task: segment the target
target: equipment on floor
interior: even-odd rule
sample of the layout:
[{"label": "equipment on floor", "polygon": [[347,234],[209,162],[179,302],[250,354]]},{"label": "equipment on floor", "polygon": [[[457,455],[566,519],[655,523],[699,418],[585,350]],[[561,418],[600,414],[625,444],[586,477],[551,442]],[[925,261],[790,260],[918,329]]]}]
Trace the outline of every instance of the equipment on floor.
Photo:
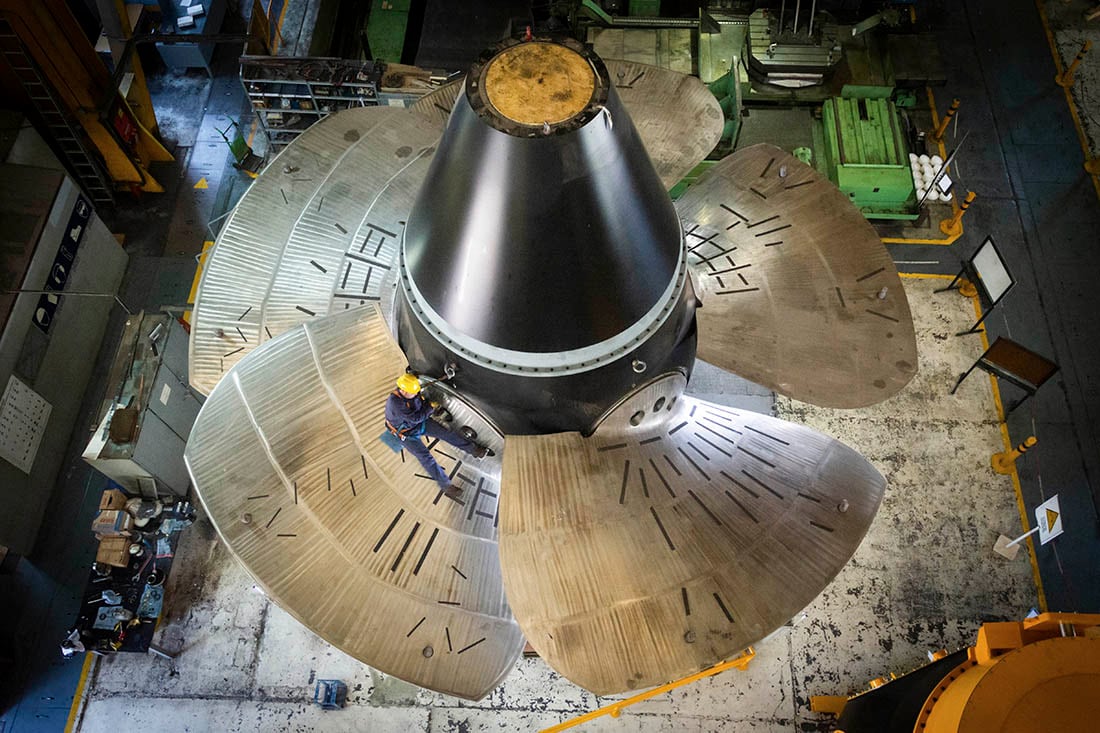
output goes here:
[{"label": "equipment on floor", "polygon": [[[825,148],[825,161],[828,176],[868,219],[890,219],[915,220],[920,215],[917,208],[907,142],[895,105],[890,98],[893,88],[879,88],[877,95],[850,98],[834,97],[827,100],[822,108]],[[865,94],[872,88],[863,88]]]},{"label": "equipment on floor", "polygon": [[973,290],[973,295],[981,299],[982,314],[972,327],[955,335],[959,336],[980,333],[980,327],[986,318],[1016,284],[1005,260],[992,237],[988,236],[969,259],[964,260],[958,273],[947,286],[934,292],[939,293],[956,290],[965,295],[971,294],[962,290]]},{"label": "equipment on floor", "polygon": [[1046,382],[1060,370],[1058,364],[1010,339],[998,337],[970,368],[959,377],[951,391],[952,395],[975,368],[985,371],[1023,390],[1024,396],[1013,402],[1007,410],[1006,415],[1013,411],[1033,395]]},{"label": "equipment on floor", "polygon": [[[714,165],[673,204],[666,192],[712,150],[725,124],[719,103],[698,79],[643,64],[605,61],[576,41],[520,36],[484,52],[461,86],[444,87],[407,110],[368,107],[346,111],[305,132],[245,194],[208,260],[192,318],[191,385],[211,391],[187,443],[186,464],[217,531],[271,597],[317,633],[380,671],[467,700],[483,697],[509,673],[527,640],[555,670],[598,695],[646,688],[734,657],[804,608],[845,565],[866,532],[882,498],[885,479],[856,451],[810,428],[696,399],[684,393],[696,356],[801,400],[840,408],[874,404],[901,390],[917,371],[912,317],[893,261],[873,228],[837,187],[789,152],[767,144],[744,147]],[[380,426],[386,398],[406,366],[426,375],[453,361],[457,377],[431,395],[497,455],[478,462],[432,447],[462,497],[446,497],[412,464],[363,434]]]},{"label": "equipment on floor", "polygon": [[979,629],[975,646],[950,654],[938,651],[930,664],[899,677],[874,681],[870,690],[850,697],[812,696],[811,709],[837,715],[834,733],[1013,733],[1017,731],[1069,732],[1083,730],[1084,721],[1095,718],[1095,700],[1100,698],[1100,614],[1046,613],[1017,622],[984,623]]},{"label": "equipment on floor", "polygon": [[[149,648],[163,605],[165,594],[163,584],[171,567],[181,530],[193,523],[196,514],[190,502],[175,502],[150,516],[149,501],[139,496],[130,496],[118,488],[109,488],[102,494],[99,513],[92,525],[99,541],[99,550],[86,582],[81,612],[62,646],[62,653],[68,656],[79,650],[102,654],[118,651],[143,652]],[[146,519],[141,526],[136,526],[132,512]]]},{"label": "equipment on floor", "polygon": [[[215,127],[228,146],[234,159],[234,167],[246,173],[252,178],[256,178],[265,161],[264,157],[256,155],[244,136],[239,124],[236,120],[230,119],[230,125],[223,129]],[[232,131],[232,139],[226,134]]]},{"label": "equipment on floor", "polygon": [[338,709],[344,707],[346,701],[347,687],[343,681],[334,679],[318,679],[315,683],[313,702],[325,710]]}]

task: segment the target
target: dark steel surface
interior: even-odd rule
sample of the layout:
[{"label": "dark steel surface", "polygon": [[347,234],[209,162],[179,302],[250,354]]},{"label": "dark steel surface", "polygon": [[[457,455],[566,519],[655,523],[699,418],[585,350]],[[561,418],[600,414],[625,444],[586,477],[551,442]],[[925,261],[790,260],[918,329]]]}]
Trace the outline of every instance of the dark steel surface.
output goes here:
[{"label": "dark steel surface", "polygon": [[577,131],[532,139],[516,137],[492,128],[476,115],[465,95],[461,96],[405,230],[404,250],[411,277],[429,305],[453,327],[471,338],[500,348],[541,353],[578,349],[608,339],[635,323],[654,306],[671,281],[679,258],[681,232],[676,213],[617,94],[611,89],[606,103],[608,114],[599,114]]},{"label": "dark steel surface", "polygon": [[[577,374],[550,376],[508,373],[492,369],[463,357],[434,337],[412,313],[405,297],[399,292],[394,306],[395,322],[401,348],[413,369],[423,374],[439,374],[446,363],[457,364],[457,376],[452,382],[465,399],[490,416],[501,431],[511,435],[550,433],[565,431],[589,432],[598,418],[625,395],[657,374],[678,371],[689,377],[694,364],[696,347],[695,296],[691,288],[685,288],[673,315],[653,334],[633,351],[602,366]],[[641,373],[634,371],[635,359],[644,362],[647,368]]]}]

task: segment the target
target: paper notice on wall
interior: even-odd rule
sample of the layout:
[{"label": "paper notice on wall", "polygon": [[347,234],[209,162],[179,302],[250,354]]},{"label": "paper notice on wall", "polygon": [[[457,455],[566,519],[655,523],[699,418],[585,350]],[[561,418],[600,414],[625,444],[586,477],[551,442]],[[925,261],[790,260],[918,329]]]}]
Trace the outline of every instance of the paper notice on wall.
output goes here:
[{"label": "paper notice on wall", "polygon": [[164,384],[160,394],[159,399],[162,404],[167,405],[171,394],[171,390],[168,384]]},{"label": "paper notice on wall", "polygon": [[15,376],[11,376],[0,400],[0,457],[14,465],[26,474],[30,473],[53,406]]}]

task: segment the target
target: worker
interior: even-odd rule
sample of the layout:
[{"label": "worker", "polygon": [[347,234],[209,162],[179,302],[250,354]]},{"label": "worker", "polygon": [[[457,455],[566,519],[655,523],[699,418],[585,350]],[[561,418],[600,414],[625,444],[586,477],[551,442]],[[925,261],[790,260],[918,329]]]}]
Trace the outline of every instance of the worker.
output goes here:
[{"label": "worker", "polygon": [[489,453],[487,448],[476,444],[431,419],[439,404],[425,400],[420,381],[415,374],[405,373],[398,378],[395,389],[388,397],[385,409],[385,418],[387,429],[401,440],[409,453],[416,457],[429,476],[435,480],[442,490],[449,498],[457,499],[462,492],[462,488],[452,483],[449,476],[437,462],[420,438],[425,435],[441,440],[480,459]]}]

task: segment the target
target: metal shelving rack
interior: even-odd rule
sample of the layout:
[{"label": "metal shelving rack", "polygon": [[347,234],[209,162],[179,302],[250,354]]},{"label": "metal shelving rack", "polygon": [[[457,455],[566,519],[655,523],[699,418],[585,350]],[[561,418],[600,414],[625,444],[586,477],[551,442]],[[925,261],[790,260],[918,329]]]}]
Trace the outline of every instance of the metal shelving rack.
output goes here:
[{"label": "metal shelving rack", "polygon": [[373,106],[379,104],[379,88],[385,65],[378,62],[319,57],[280,58],[264,56],[241,56],[240,78],[251,104],[270,143],[275,148],[282,148],[315,122],[332,113],[352,107]]}]

